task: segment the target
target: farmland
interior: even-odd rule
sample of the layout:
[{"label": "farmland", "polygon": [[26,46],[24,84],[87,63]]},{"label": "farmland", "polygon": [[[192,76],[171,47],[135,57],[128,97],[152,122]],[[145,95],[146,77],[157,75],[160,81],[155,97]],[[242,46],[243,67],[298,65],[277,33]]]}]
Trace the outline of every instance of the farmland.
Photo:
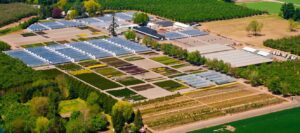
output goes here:
[{"label": "farmland", "polygon": [[29,5],[20,3],[13,3],[11,4],[0,4],[0,23],[0,27],[5,25],[16,21],[20,19],[29,16],[38,14],[37,13],[37,9]]},{"label": "farmland", "polygon": [[270,95],[258,92],[258,91],[247,89],[247,87],[241,84],[231,84],[233,85],[221,86],[206,90],[192,92],[181,95],[173,96],[168,98],[164,98],[151,101],[136,105],[135,108],[140,109],[144,120],[147,125],[156,130],[160,130],[196,121],[203,120],[225,115],[249,110],[266,106],[282,102],[283,100]]},{"label": "farmland", "polygon": [[271,2],[248,2],[246,3],[242,3],[238,5],[244,6],[248,8],[256,10],[265,11],[271,14],[278,14],[280,11],[280,9],[282,5],[281,3]]},{"label": "farmland", "polygon": [[[184,0],[186,1],[178,0],[166,0],[162,1],[158,0],[132,0],[128,1],[118,0],[99,0],[103,5],[105,9],[110,9],[137,10],[146,12],[154,14],[163,17],[170,18],[168,19],[184,22],[194,22],[218,20],[237,18],[255,15],[263,13],[260,11],[250,9],[240,6],[235,5],[231,3],[226,3],[221,1],[213,0]],[[217,10],[221,8],[223,10]]]},{"label": "farmland", "polygon": [[168,81],[164,81],[153,83],[156,85],[160,87],[170,91],[172,92],[178,90],[184,89],[187,88],[187,87],[183,85],[172,80],[166,80]]},{"label": "farmland", "polygon": [[139,95],[136,93],[126,88],[125,89],[117,90],[108,91],[109,94],[110,92],[110,94],[123,99],[124,100],[130,100],[137,101],[146,99],[146,98],[140,95]]},{"label": "farmland", "polygon": [[274,133],[284,133],[282,132],[291,133],[300,130],[300,129],[297,123],[299,123],[300,122],[298,118],[300,114],[300,108],[294,108],[296,109],[291,109],[279,112],[269,114],[252,118],[247,119],[234,122],[225,124],[223,125],[213,127],[189,132],[190,133],[209,133],[213,132],[217,130],[224,133],[228,133],[232,132],[225,129],[227,126],[231,126],[235,128],[235,133],[254,133],[252,132],[259,133],[263,133],[266,131]]},{"label": "farmland", "polygon": [[300,40],[300,36],[294,36],[292,37],[288,37],[280,39],[275,40],[271,39],[265,41],[264,44],[265,46],[270,47],[276,49],[283,50],[281,51],[291,52],[293,54],[300,55],[300,43],[299,45]]}]

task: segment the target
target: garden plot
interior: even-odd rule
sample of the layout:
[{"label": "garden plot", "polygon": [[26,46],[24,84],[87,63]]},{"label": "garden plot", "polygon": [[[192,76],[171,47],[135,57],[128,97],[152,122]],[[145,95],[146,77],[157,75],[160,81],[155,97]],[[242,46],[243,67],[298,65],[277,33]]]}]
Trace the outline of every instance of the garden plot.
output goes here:
[{"label": "garden plot", "polygon": [[114,68],[110,67],[101,67],[103,68],[99,68],[93,69],[94,71],[104,76],[109,78],[122,76],[125,75],[125,74],[121,72]]},{"label": "garden plot", "polygon": [[159,74],[166,76],[173,76],[182,74],[182,73],[174,69],[172,69],[168,67],[160,67],[151,69],[153,71]]},{"label": "garden plot", "polygon": [[161,75],[150,71],[151,72],[147,72],[142,74],[139,74],[134,76],[140,79],[142,79],[149,82],[160,80],[164,79],[166,78]]},{"label": "garden plot", "polygon": [[133,64],[141,67],[148,70],[150,69],[159,67],[163,67],[163,65],[157,62],[151,60],[145,59],[141,59],[143,60],[130,61],[132,62],[129,62]]},{"label": "garden plot", "polygon": [[127,73],[134,75],[141,74],[148,72],[148,71],[144,69],[134,65],[128,65],[130,66],[125,66],[117,68],[119,69],[126,72]]},{"label": "garden plot", "polygon": [[206,90],[199,90],[181,95],[169,96],[165,98],[155,99],[150,101],[135,105],[135,108],[138,108],[141,112],[145,122],[149,127],[157,131],[162,130],[180,125],[202,120],[208,119],[232,113],[240,112],[263,107],[283,102],[284,100],[280,99],[276,97],[253,89],[241,84],[235,83],[233,84],[225,85],[211,88]]},{"label": "garden plot", "polygon": [[59,65],[55,66],[63,70],[70,71],[82,70],[83,68],[78,65],[77,65],[73,63],[66,63],[68,64]]},{"label": "garden plot", "polygon": [[144,91],[150,89],[155,88],[155,87],[149,84],[145,84],[143,85],[139,85],[131,87],[131,89],[135,90],[136,91]]},{"label": "garden plot", "polygon": [[130,62],[140,60],[146,59],[144,58],[143,57],[134,55],[135,56],[124,57],[123,59]]},{"label": "garden plot", "polygon": [[127,66],[131,66],[132,64],[126,62],[114,57],[110,57],[112,58],[108,58],[100,59],[100,61],[112,66],[117,68]]},{"label": "garden plot", "polygon": [[93,71],[85,70],[77,70],[79,71],[75,71],[71,72],[71,74],[80,79],[98,88],[103,90],[115,88],[121,87],[122,86],[118,84],[103,77],[92,72]]},{"label": "garden plot", "polygon": [[[167,96],[174,94],[174,93],[171,92],[161,88],[152,86],[155,88],[150,88],[145,90],[137,91],[137,93],[149,99],[154,99]],[[141,86],[144,87],[146,86]],[[140,87],[139,89],[141,89]]]},{"label": "garden plot", "polygon": [[166,56],[157,56],[159,57],[155,57],[149,58],[157,62],[161,63],[165,65],[171,66],[173,68],[179,68],[191,65],[187,63],[183,61],[182,61]]},{"label": "garden plot", "polygon": [[124,77],[120,77],[116,78],[116,81],[126,86],[135,85],[140,84],[145,82],[143,81],[138,79],[131,76],[126,76]]},{"label": "garden plot", "polygon": [[165,80],[167,81],[162,81],[154,83],[156,85],[162,88],[172,92],[179,90],[188,88],[188,87],[177,82],[172,80]]},{"label": "garden plot", "polygon": [[136,101],[145,100],[146,98],[126,88],[124,89],[116,90],[106,91],[110,94],[116,97],[120,98],[124,100],[132,101]]}]

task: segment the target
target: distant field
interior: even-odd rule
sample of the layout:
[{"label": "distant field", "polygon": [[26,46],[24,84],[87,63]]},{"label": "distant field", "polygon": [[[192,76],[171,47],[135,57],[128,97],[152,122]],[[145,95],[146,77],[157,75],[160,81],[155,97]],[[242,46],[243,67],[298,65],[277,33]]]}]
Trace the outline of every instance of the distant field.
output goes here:
[{"label": "distant field", "polygon": [[269,2],[251,2],[247,3],[239,3],[239,5],[244,6],[248,8],[258,10],[265,11],[271,14],[277,14],[281,11],[280,10],[282,4],[281,3]]},{"label": "distant field", "polygon": [[290,3],[299,4],[300,6],[300,0],[279,0],[283,2]]},{"label": "distant field", "polygon": [[0,4],[0,27],[18,20],[25,17],[37,14],[37,10],[33,7],[29,5],[20,3],[13,3],[9,4]]},{"label": "distant field", "polygon": [[200,130],[193,131],[188,133],[211,133],[216,131],[214,130],[218,130],[220,131],[215,133],[232,133],[229,131],[223,129],[227,125],[233,126],[236,130],[235,129],[235,133],[263,133],[267,132],[272,133],[294,133],[300,130],[300,125],[299,127],[300,119],[299,120],[300,112],[300,108],[294,108],[296,109],[292,109],[274,113],[243,120],[230,123],[223,125],[213,127]]},{"label": "distant field", "polygon": [[197,22],[217,20],[236,18],[255,15],[263,13],[261,11],[249,9],[247,8],[230,3],[226,3],[222,1],[214,0],[162,0],[125,0],[127,1],[121,0],[99,0],[105,9],[138,10],[143,11],[174,20],[184,22]]}]

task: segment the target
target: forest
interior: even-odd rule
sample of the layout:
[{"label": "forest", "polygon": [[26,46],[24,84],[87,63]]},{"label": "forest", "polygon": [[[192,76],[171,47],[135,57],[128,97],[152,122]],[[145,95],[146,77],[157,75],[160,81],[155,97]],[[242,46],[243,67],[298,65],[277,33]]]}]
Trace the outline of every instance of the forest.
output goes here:
[{"label": "forest", "polygon": [[217,20],[221,20],[228,19],[237,18],[256,15],[264,13],[260,11],[256,10],[249,9],[245,7],[239,6],[231,3],[215,0],[162,0],[164,1],[158,0],[125,0],[127,1],[121,0],[99,0],[102,5],[104,9],[128,10],[135,10],[142,11],[153,14],[163,17],[168,18],[175,21],[186,22],[199,22]]},{"label": "forest", "polygon": [[264,42],[264,46],[270,47],[276,49],[283,50],[281,51],[291,52],[291,53],[296,55],[300,55],[300,36],[295,36],[291,37],[288,37],[280,39],[275,40],[273,39],[269,39],[265,41]]}]

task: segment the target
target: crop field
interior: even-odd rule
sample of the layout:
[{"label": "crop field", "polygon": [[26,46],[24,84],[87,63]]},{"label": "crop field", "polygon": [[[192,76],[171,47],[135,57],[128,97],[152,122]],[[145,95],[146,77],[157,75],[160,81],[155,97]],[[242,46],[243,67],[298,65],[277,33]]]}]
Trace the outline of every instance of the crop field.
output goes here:
[{"label": "crop field", "polygon": [[239,5],[244,6],[248,8],[262,11],[265,11],[271,14],[278,14],[280,11],[282,5],[281,3],[273,2],[245,2],[247,3],[243,3]]},{"label": "crop field", "polygon": [[159,68],[154,68],[151,70],[162,75],[166,76],[170,76],[182,74],[180,72],[174,69],[173,69],[166,67],[157,67]]},{"label": "crop field", "polygon": [[75,72],[77,71],[72,72],[73,75],[78,78],[92,85],[94,85],[94,86],[99,88],[100,89],[104,90],[114,88],[121,87],[120,85],[101,76],[94,73],[90,71],[86,70],[85,71],[79,70],[80,71]]},{"label": "crop field", "polygon": [[151,59],[160,63],[167,65],[175,65],[182,64],[182,61],[176,59],[166,56],[161,56],[157,57],[152,57]]},{"label": "crop field", "polygon": [[93,69],[98,73],[109,78],[113,77],[117,77],[125,75],[125,74],[119,71],[114,68],[110,67],[102,67],[104,68],[101,68]]},{"label": "crop field", "polygon": [[26,17],[34,15],[38,14],[37,13],[37,9],[30,5],[19,3],[11,3],[9,4],[0,4],[0,23],[0,27],[4,26],[5,25],[14,22],[23,18]]},{"label": "crop field", "polygon": [[108,93],[115,96],[123,99],[124,100],[132,100],[137,101],[146,99],[146,98],[140,95],[139,95],[136,93],[126,88],[125,89],[117,90],[107,91]]},{"label": "crop field", "polygon": [[292,133],[300,130],[299,124],[300,120],[299,118],[300,112],[300,108],[293,108],[295,109],[291,109],[273,113],[265,115],[247,119],[229,123],[226,124],[213,127],[194,131],[188,132],[191,133],[211,133],[217,131],[219,131],[223,133],[231,133],[231,131],[226,130],[226,127],[230,126],[234,128],[235,128],[235,133],[254,133],[252,132],[259,133],[265,133],[266,131],[274,133]]},{"label": "crop field", "polygon": [[112,66],[117,67],[117,68],[120,67],[129,66],[133,64],[131,64],[126,62],[114,57],[109,58],[101,59],[100,60],[100,61]]},{"label": "crop field", "polygon": [[136,91],[143,91],[154,88],[155,87],[149,84],[144,84],[146,85],[140,85],[132,87],[130,88]]},{"label": "crop field", "polygon": [[214,0],[184,0],[186,1],[178,0],[163,0],[165,1],[157,0],[130,0],[126,1],[120,0],[99,0],[102,4],[105,9],[137,10],[142,11],[154,14],[163,17],[170,18],[168,19],[184,22],[197,22],[204,21],[221,20],[226,19],[237,18],[255,15],[263,13],[257,10],[250,9],[230,3],[226,3],[222,1]]},{"label": "crop field", "polygon": [[129,56],[131,57],[127,57],[123,59],[130,62],[131,61],[135,61],[145,59],[143,57],[139,56]]},{"label": "crop field", "polygon": [[79,64],[85,67],[88,67],[101,64],[102,63],[97,62],[99,61],[93,60],[89,60],[81,62]]},{"label": "crop field", "polygon": [[260,92],[249,88],[241,84],[236,83],[224,86],[216,87],[210,89],[197,91],[192,92],[181,95],[174,96],[174,97],[150,101],[147,103],[138,104],[134,107],[140,109],[144,120],[146,124],[150,127],[155,130],[159,130],[174,127],[180,125],[202,120],[208,119],[233,113],[245,111],[279,103],[285,101],[271,95]]},{"label": "crop field", "polygon": [[69,63],[67,64],[59,65],[55,66],[63,70],[70,71],[74,71],[84,69],[79,66],[73,63]]},{"label": "crop field", "polygon": [[172,92],[175,91],[187,88],[187,86],[181,84],[175,81],[171,80],[165,80],[167,81],[163,81],[154,83],[156,85],[162,88]]},{"label": "crop field", "polygon": [[134,85],[144,83],[144,81],[137,79],[133,77],[121,77],[117,79],[116,80],[116,81],[126,86]]}]

